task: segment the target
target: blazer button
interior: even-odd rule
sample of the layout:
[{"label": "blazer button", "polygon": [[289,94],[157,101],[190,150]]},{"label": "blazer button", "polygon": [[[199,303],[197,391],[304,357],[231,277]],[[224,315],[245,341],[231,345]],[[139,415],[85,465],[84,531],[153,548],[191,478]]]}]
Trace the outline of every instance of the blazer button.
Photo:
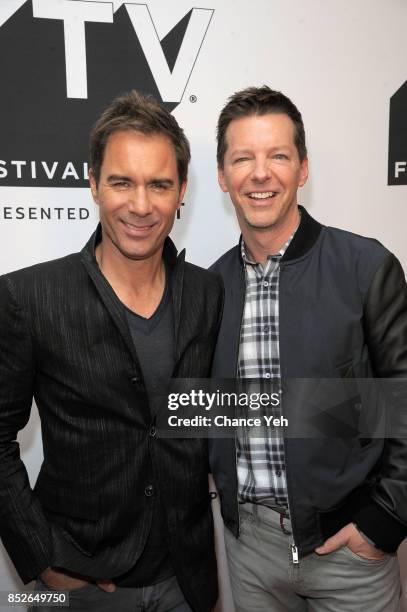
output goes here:
[{"label": "blazer button", "polygon": [[156,427],[154,426],[153,425],[150,429],[149,434],[151,437],[155,437],[157,432],[156,431]]},{"label": "blazer button", "polygon": [[154,495],[154,489],[153,485],[149,485],[145,487],[145,496],[150,497]]},{"label": "blazer button", "polygon": [[133,386],[134,386],[138,385],[139,381],[139,378],[137,376],[133,376],[135,377],[132,377],[130,381]]}]

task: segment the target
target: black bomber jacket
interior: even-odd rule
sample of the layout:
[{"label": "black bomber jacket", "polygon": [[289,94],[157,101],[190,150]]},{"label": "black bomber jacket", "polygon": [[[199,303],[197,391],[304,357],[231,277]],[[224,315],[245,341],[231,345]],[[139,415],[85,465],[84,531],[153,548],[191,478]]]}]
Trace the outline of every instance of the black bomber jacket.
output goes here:
[{"label": "black bomber jacket", "polygon": [[[279,324],[281,380],[298,378],[318,380],[351,376],[355,379],[386,378],[407,379],[407,290],[403,270],[397,259],[377,241],[334,228],[323,226],[302,209],[300,226],[281,260],[279,295]],[[289,502],[295,543],[301,556],[308,554],[347,523],[354,522],[383,551],[394,552],[407,533],[407,385],[400,384],[398,392],[396,436],[348,440],[339,436],[299,439],[285,438],[285,455]],[[214,378],[236,378],[240,331],[245,297],[245,276],[239,245],[221,257],[210,269],[222,275],[225,287],[225,302],[222,322],[215,352],[212,374]],[[235,443],[233,439],[213,439],[210,444],[211,466],[221,501],[223,518],[227,526],[238,536],[239,520]],[[357,403],[359,414],[368,414],[377,408],[368,403]]]}]

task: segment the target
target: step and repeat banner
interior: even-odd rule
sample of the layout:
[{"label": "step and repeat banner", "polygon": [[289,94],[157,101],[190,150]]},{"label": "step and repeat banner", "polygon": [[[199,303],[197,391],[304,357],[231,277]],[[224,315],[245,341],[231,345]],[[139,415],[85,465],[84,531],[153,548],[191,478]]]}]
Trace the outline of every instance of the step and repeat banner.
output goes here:
[{"label": "step and repeat banner", "polygon": [[[245,86],[266,84],[287,94],[302,112],[306,130],[310,164],[310,179],[300,193],[300,202],[321,222],[380,239],[400,260],[407,271],[407,4],[401,0],[253,0],[200,0],[198,8],[189,0],[113,1],[89,0],[0,0],[0,55],[2,59],[2,87],[0,101],[0,274],[82,249],[99,219],[88,188],[88,138],[91,127],[103,107],[119,93],[135,88],[155,96],[176,116],[191,141],[192,158],[187,192],[172,234],[179,249],[186,247],[188,260],[206,267],[237,242],[239,231],[230,202],[216,184],[215,128],[218,115],[228,96]],[[42,458],[39,422],[34,408],[30,422],[19,438],[30,479],[34,483]],[[2,548],[0,552],[0,589],[19,588],[20,582]]]}]

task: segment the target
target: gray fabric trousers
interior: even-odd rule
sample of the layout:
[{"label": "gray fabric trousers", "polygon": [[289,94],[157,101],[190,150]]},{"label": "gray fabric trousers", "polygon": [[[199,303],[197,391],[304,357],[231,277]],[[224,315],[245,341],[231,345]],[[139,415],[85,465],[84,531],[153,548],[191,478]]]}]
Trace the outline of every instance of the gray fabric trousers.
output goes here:
[{"label": "gray fabric trousers", "polygon": [[[80,612],[191,612],[191,609],[187,603],[175,576],[151,586],[140,588],[117,588],[114,593],[106,593],[92,583],[83,587],[69,591],[69,607],[40,607],[36,606],[30,607],[29,612],[53,612],[66,610]],[[37,580],[34,592],[55,592],[50,588],[41,581]]]},{"label": "gray fabric trousers", "polygon": [[[290,549],[290,536],[284,533],[280,526],[280,514],[263,506],[245,504],[240,507],[241,517],[241,536],[237,540],[229,530],[225,528],[225,536],[232,588],[237,612],[397,612],[400,595],[400,582],[398,560],[393,556],[387,556],[380,561],[363,559],[345,547],[328,555],[320,556],[314,553],[300,560],[298,564],[293,564]],[[291,530],[289,519],[284,519],[284,529]]]}]

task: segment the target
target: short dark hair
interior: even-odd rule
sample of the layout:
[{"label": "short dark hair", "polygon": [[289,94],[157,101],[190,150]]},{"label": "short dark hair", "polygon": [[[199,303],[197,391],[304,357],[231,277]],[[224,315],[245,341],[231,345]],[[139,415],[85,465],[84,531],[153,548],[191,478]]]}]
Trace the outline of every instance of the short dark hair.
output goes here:
[{"label": "short dark hair", "polygon": [[273,90],[264,84],[262,87],[249,87],[233,94],[228,100],[220,114],[217,127],[217,162],[219,167],[223,168],[225,154],[227,149],[226,132],[228,127],[232,120],[248,116],[256,115],[260,116],[271,113],[276,114],[280,113],[288,115],[294,125],[294,141],[301,162],[307,157],[304,126],[301,114],[297,108],[291,100],[281,92]]},{"label": "short dark hair", "polygon": [[160,104],[150,95],[143,95],[135,89],[115,98],[108,107],[104,110],[92,129],[90,137],[90,164],[97,184],[99,181],[101,168],[108,139],[114,132],[132,130],[145,134],[163,135],[169,139],[174,147],[177,163],[178,177],[181,185],[187,178],[190,156],[190,148],[188,140],[175,118],[165,107]]}]

